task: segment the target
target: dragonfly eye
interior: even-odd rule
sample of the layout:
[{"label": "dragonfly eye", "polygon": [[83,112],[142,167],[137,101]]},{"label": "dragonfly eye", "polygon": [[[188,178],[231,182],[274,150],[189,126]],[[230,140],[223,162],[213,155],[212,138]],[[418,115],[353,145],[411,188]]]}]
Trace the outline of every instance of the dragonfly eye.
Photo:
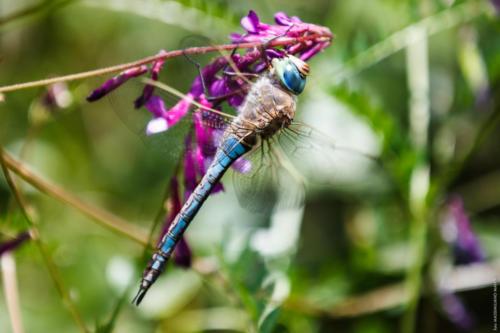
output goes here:
[{"label": "dragonfly eye", "polygon": [[[288,56],[287,58],[281,59],[273,59],[273,66],[276,74],[281,83],[285,88],[291,92],[296,95],[300,94],[303,90],[305,86],[306,80],[306,76],[309,68],[307,64],[299,59],[294,57],[295,59],[290,58],[293,56]],[[301,64],[302,62],[307,70],[305,73],[304,67],[301,67],[301,70],[296,66]],[[296,61],[301,61],[299,63]]]}]

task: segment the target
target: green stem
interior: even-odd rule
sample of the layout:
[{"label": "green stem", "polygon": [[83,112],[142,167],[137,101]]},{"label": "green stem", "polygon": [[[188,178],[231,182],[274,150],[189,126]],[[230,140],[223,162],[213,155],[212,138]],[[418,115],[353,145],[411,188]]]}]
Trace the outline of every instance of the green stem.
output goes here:
[{"label": "green stem", "polygon": [[[24,180],[42,192],[58,200],[75,208],[99,223],[103,226],[113,231],[121,234],[140,244],[145,245],[149,244],[147,234],[141,229],[127,222],[115,215],[107,211],[84,202],[77,197],[58,186],[52,184],[36,175],[22,164],[4,151],[0,149],[1,158],[6,167],[11,170]],[[19,200],[23,200],[21,197]]]},{"label": "green stem", "polygon": [[25,8],[6,16],[0,18],[0,26],[8,24],[16,20],[24,18],[28,16],[36,14],[44,10],[46,11],[58,9],[73,2],[76,2],[76,0],[70,0],[54,1],[46,0],[48,1],[43,1],[33,5]]},{"label": "green stem", "polygon": [[94,70],[46,79],[16,84],[0,87],[0,93],[14,91],[42,86],[45,86],[60,82],[64,82],[78,80],[123,71],[135,67],[151,63],[158,60],[162,60],[185,55],[199,54],[203,54],[211,52],[224,51],[230,51],[236,49],[245,49],[257,47],[262,45],[273,46],[280,46],[305,42],[309,40],[324,41],[331,41],[332,36],[314,34],[296,38],[285,37],[277,39],[268,44],[265,42],[252,42],[236,44],[229,44],[212,46],[194,47],[181,50],[175,50],[163,53],[159,55],[150,56],[136,61]]},{"label": "green stem", "polygon": [[50,275],[59,294],[81,332],[85,333],[89,332],[84,323],[75,305],[72,301],[65,287],[59,272],[57,268],[40,237],[39,231],[34,221],[26,208],[26,200],[16,185],[10,174],[3,149],[0,146],[0,163],[7,183],[11,189],[29,226],[33,231],[34,235],[33,239],[38,248],[47,267]]},{"label": "green stem", "polygon": [[408,26],[403,29],[398,31],[355,56],[341,66],[342,67],[329,77],[334,78],[335,82],[340,82],[350,77],[395,53],[407,47],[413,41],[409,37],[414,29],[423,28],[426,30],[427,36],[430,36],[468,21],[488,12],[490,8],[488,3],[484,1],[469,1],[423,19],[416,23]]},{"label": "green stem", "polygon": [[428,226],[427,220],[423,216],[419,216],[412,222],[412,226],[410,232],[411,236],[410,241],[413,246],[414,261],[410,267],[407,275],[406,284],[406,292],[408,301],[405,314],[404,313],[402,324],[402,333],[411,333],[415,332],[416,326],[416,318],[422,284],[422,273],[425,261],[426,245]]}]

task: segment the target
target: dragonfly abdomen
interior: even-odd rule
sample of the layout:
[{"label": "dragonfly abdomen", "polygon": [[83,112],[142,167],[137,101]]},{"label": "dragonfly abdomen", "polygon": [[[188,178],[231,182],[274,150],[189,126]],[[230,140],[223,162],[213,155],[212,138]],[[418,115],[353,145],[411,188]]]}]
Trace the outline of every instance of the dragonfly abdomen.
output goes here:
[{"label": "dragonfly abdomen", "polygon": [[211,192],[213,188],[233,162],[252,148],[245,144],[236,136],[229,134],[223,141],[217,151],[214,159],[204,176],[184,205],[160,243],[156,252],[153,256],[151,261],[142,278],[140,289],[133,302],[138,305],[150,287],[155,281],[164,269],[168,260],[171,256],[176,245],[191,222]]}]

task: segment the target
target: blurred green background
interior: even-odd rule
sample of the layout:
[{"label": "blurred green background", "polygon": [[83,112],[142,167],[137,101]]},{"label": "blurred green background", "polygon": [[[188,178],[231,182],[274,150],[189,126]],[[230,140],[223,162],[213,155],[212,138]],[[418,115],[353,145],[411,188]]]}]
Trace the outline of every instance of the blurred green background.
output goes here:
[{"label": "blurred green background", "polygon": [[[143,245],[99,225],[70,205],[19,180],[46,257],[33,240],[2,257],[2,290],[0,294],[0,332],[12,332],[12,320],[21,322],[25,332],[85,332],[73,319],[79,317],[89,332],[200,332],[204,331],[277,332],[490,332],[495,326],[494,276],[500,276],[500,133],[499,128],[500,68],[499,1],[409,0],[212,1],[115,0],[35,1],[0,0],[0,86],[115,65],[155,54],[159,49],[172,50],[205,43],[202,37],[208,37],[214,43],[227,44],[229,32],[243,32],[238,20],[253,8],[264,22],[272,23],[274,12],[283,11],[312,23],[329,27],[337,37],[330,47],[310,61],[312,75],[299,101],[300,118],[328,133],[345,150],[328,152],[335,156],[326,162],[313,153],[302,156],[310,181],[303,208],[278,209],[271,214],[254,214],[239,207],[229,176],[225,177],[226,192],[210,197],[186,235],[194,253],[194,268],[186,270],[170,265],[138,309],[129,303],[145,263]],[[39,176],[88,203],[115,214],[148,233],[161,207],[166,187],[181,156],[187,127],[169,130],[161,147],[150,143],[139,133],[147,118],[146,111],[113,110],[111,102],[86,103],[85,96],[108,76],[68,82],[69,101],[61,108],[46,110],[40,102],[47,90],[42,87],[6,93],[0,107],[0,144]],[[0,244],[29,228],[2,174],[0,181]],[[182,57],[167,61],[161,80],[182,91],[187,91],[197,69]],[[461,231],[472,247],[481,248],[483,260],[465,265],[455,257]],[[8,276],[17,280],[20,319],[7,310],[7,300],[16,297]],[[464,210],[453,211],[449,203],[450,197],[463,201]],[[452,225],[460,219],[470,221],[471,229]],[[52,275],[56,273],[61,282],[55,285]],[[361,155],[376,155],[375,162]],[[207,63],[212,55],[199,60]]]}]

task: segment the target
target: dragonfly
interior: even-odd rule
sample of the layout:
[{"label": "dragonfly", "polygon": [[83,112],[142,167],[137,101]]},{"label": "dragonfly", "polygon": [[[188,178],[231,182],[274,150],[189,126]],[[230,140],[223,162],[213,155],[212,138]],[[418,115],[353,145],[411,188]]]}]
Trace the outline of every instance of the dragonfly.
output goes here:
[{"label": "dragonfly", "polygon": [[186,201],[158,245],[157,249],[143,275],[138,292],[133,300],[134,304],[139,305],[150,288],[164,270],[179,241],[216,185],[233,163],[243,156],[259,147],[267,147],[273,149],[270,143],[271,139],[291,126],[294,121],[297,105],[297,96],[301,94],[304,89],[309,71],[309,65],[304,61],[292,55],[287,55],[282,58],[274,58],[270,61],[268,70],[259,77],[251,86],[244,101],[239,108],[238,116],[232,118],[223,134],[213,160],[201,180]]}]

